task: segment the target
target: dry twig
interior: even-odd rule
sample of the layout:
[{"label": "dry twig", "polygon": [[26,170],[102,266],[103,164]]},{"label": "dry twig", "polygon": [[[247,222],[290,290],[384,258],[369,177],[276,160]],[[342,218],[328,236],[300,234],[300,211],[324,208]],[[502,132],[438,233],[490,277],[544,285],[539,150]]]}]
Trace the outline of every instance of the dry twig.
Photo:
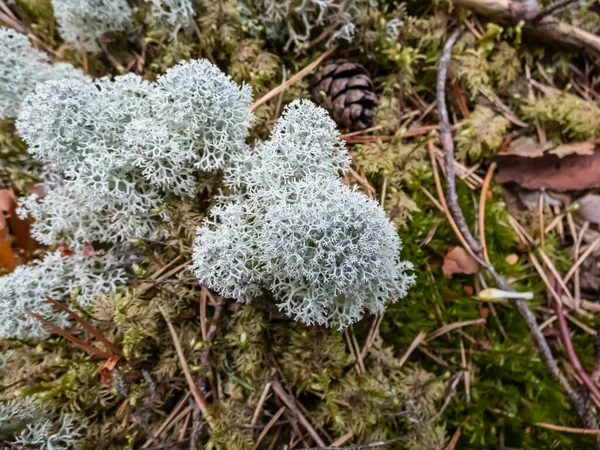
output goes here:
[{"label": "dry twig", "polygon": [[260,106],[269,100],[285,90],[301,79],[313,70],[324,60],[332,54],[338,47],[334,45],[314,61],[277,87],[267,93],[251,105],[250,110],[255,111]]},{"label": "dry twig", "polygon": [[[458,204],[456,195],[454,165],[454,144],[452,138],[445,98],[445,84],[448,64],[450,60],[452,48],[462,31],[462,27],[452,33],[444,47],[443,54],[439,64],[437,87],[437,97],[440,110],[440,138],[445,155],[448,189],[448,208],[465,240],[471,245],[471,249],[477,256],[480,264],[488,270],[500,289],[511,292],[515,291],[509,283],[500,275],[496,271],[494,265],[481,261],[481,247],[475,239],[467,225],[462,210]],[[557,363],[552,354],[550,347],[538,325],[535,317],[524,299],[515,299],[516,306],[527,325],[537,345],[543,360],[553,376],[563,387],[587,428],[598,429],[598,424],[596,418],[591,412],[587,400],[578,393],[560,371]],[[456,4],[465,4],[462,0]]]},{"label": "dry twig", "polygon": [[193,397],[201,411],[204,415],[208,410],[208,404],[205,399],[200,393],[193,380],[189,371],[181,345],[175,329],[165,312],[163,308],[159,306],[159,309],[164,318],[172,338],[176,351],[178,357],[187,382]]},{"label": "dry twig", "polygon": [[454,5],[466,7],[501,24],[516,25],[523,20],[524,30],[538,40],[547,44],[558,45],[598,56],[600,52],[600,37],[575,26],[567,24],[547,15],[538,20],[538,16],[541,12],[537,0],[532,0],[525,2],[519,2],[511,0],[454,0]]}]

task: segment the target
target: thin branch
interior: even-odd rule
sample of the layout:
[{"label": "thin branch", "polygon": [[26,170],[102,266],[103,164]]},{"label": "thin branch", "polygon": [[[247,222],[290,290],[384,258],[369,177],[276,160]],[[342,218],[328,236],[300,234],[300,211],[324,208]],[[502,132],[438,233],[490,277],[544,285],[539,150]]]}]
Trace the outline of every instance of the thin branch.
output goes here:
[{"label": "thin branch", "polygon": [[320,446],[325,447],[326,445],[325,443],[303,414],[299,410],[295,402],[295,399],[291,398],[285,391],[281,384],[276,380],[272,382],[272,389],[291,412],[296,416],[298,420],[301,424],[308,432],[314,441]]},{"label": "thin branch", "polygon": [[522,2],[502,0],[453,0],[454,5],[469,8],[499,24],[514,26],[523,20],[525,32],[529,33],[532,37],[546,44],[551,45],[553,49],[560,46],[581,51],[582,53],[600,56],[600,37],[575,26],[563,22],[553,17],[546,16],[541,20],[533,21],[540,12],[537,1]]},{"label": "thin branch", "polygon": [[439,107],[440,116],[439,127],[439,137],[444,151],[448,190],[447,195],[447,206],[455,221],[457,226],[472,250],[478,253],[481,249],[480,244],[474,238],[469,229],[457,199],[455,180],[454,153],[454,145],[446,103],[445,92],[446,79],[448,66],[451,58],[451,49],[463,30],[462,26],[455,30],[446,43],[439,64],[437,84],[437,103]]},{"label": "thin branch", "polygon": [[534,18],[532,21],[534,23],[538,22],[544,18],[553,14],[559,10],[571,4],[576,2],[578,0],[559,0],[542,9]]},{"label": "thin branch", "polygon": [[62,329],[53,323],[45,319],[39,315],[33,312],[29,311],[27,313],[31,316],[39,321],[45,325],[53,331],[71,342],[77,347],[90,353],[100,358],[105,359],[110,359],[113,355],[98,348],[86,342],[80,340],[71,335],[70,333]]},{"label": "thin branch", "polygon": [[98,340],[104,344],[110,352],[116,355],[121,356],[123,355],[121,349],[114,344],[102,335],[99,330],[94,327],[88,322],[76,313],[57,301],[46,295],[46,300],[59,310],[66,313],[76,321],[87,331]]},{"label": "thin branch", "polygon": [[[448,195],[448,208],[465,239],[469,244],[474,243],[471,249],[481,260],[482,256],[481,247],[476,241],[467,225],[462,211],[456,200],[454,162],[454,145],[449,125],[448,114],[445,99],[445,87],[447,68],[451,54],[452,46],[462,31],[462,26],[452,34],[444,47],[443,54],[440,60],[437,83],[437,94],[440,113],[440,137],[445,153],[445,161],[447,173]],[[598,429],[597,420],[590,409],[589,402],[576,391],[560,371],[557,363],[552,354],[550,347],[537,323],[536,319],[526,302],[522,299],[516,299],[515,303],[519,312],[525,321],[537,345],[543,360],[547,367],[555,378],[562,385],[582,420],[587,428]],[[497,272],[492,264],[480,261],[480,264],[488,270],[500,289],[511,292],[515,292],[511,285]]]},{"label": "thin branch", "polygon": [[[600,391],[595,383],[591,379],[583,367],[577,355],[572,342],[562,305],[559,301],[555,301],[555,309],[557,317],[557,322],[567,355],[576,372],[582,380],[584,384],[593,396],[600,401]],[[555,289],[560,295],[562,288],[558,283],[555,283]]]},{"label": "thin branch", "polygon": [[203,414],[207,413],[209,407],[208,404],[204,398],[200,393],[193,380],[189,371],[185,357],[175,329],[166,314],[163,308],[159,306],[159,309],[165,320],[172,338],[176,351],[178,357],[187,382],[193,397]]},{"label": "thin branch", "polygon": [[313,62],[297,73],[279,86],[271,90],[253,104],[251,105],[250,110],[255,111],[258,107],[285,90],[301,79],[313,70],[324,60],[332,54],[338,47],[334,45]]},{"label": "thin branch", "polygon": [[485,209],[487,197],[489,190],[490,185],[493,174],[497,164],[493,162],[490,166],[487,173],[482,186],[479,205],[479,225],[480,241],[482,246],[483,252],[483,257],[487,264],[490,264],[485,237]]}]

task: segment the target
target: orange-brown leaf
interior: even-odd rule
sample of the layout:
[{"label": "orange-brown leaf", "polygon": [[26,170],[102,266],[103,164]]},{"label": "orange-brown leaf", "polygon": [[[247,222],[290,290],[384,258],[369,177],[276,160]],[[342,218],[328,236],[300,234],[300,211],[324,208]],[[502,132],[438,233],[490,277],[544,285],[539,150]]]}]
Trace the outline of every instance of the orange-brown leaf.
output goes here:
[{"label": "orange-brown leaf", "polygon": [[477,272],[479,266],[476,260],[462,247],[452,247],[449,251],[445,258],[442,268],[443,273],[448,277],[451,277],[452,275],[457,273],[462,274],[473,274]]}]

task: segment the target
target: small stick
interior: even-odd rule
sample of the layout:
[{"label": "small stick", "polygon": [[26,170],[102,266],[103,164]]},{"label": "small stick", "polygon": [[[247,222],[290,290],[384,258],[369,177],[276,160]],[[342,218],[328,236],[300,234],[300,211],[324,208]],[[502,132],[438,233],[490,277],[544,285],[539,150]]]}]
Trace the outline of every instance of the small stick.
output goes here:
[{"label": "small stick", "polygon": [[359,366],[361,369],[361,373],[366,373],[366,367],[365,367],[361,351],[353,329],[354,328],[350,327],[349,336],[350,336]]},{"label": "small stick", "polygon": [[256,407],[255,411],[251,420],[251,425],[255,426],[257,422],[261,411],[271,386],[271,382],[267,382]]},{"label": "small stick", "polygon": [[258,448],[259,445],[262,440],[277,421],[284,412],[285,412],[286,408],[287,407],[283,406],[277,412],[271,419],[267,424],[264,429],[263,429],[256,442],[255,449]]},{"label": "small stick", "polygon": [[542,259],[554,277],[558,284],[559,284],[571,303],[575,306],[575,301],[572,296],[565,283],[561,277],[558,271],[550,259],[541,248],[538,251]]},{"label": "small stick", "polygon": [[[179,412],[184,405],[191,394],[191,392],[187,392],[177,404],[173,410],[158,429],[153,434],[154,438],[158,438],[163,431],[167,428],[172,420]],[[148,448],[152,443],[149,439],[143,444],[142,449]]]},{"label": "small stick", "polygon": [[[584,384],[595,398],[600,401],[600,391],[595,383],[591,379],[583,367],[575,351],[569,332],[568,327],[561,303],[557,301],[555,304],[555,308],[558,326],[564,343],[567,354],[572,365]],[[560,287],[557,283],[556,288],[560,293]]]},{"label": "small stick", "polygon": [[384,208],[385,202],[386,193],[388,184],[388,177],[386,176],[383,181],[381,196],[381,198],[380,202],[381,208]]},{"label": "small stick", "polygon": [[208,404],[197,388],[190,374],[184,354],[175,329],[166,314],[163,308],[159,305],[159,309],[165,320],[175,346],[176,352],[183,370],[187,382],[191,392],[198,406],[203,414],[207,413],[209,408]]},{"label": "small stick", "polygon": [[461,428],[457,428],[451,439],[448,444],[445,448],[444,450],[454,450],[456,446],[461,435]]},{"label": "small stick", "polygon": [[446,165],[447,177],[447,199],[448,209],[452,214],[457,226],[473,251],[477,252],[481,251],[481,246],[474,238],[470,232],[465,232],[468,228],[466,221],[458,204],[455,180],[454,155],[454,146],[445,97],[445,87],[448,65],[450,61],[452,47],[462,32],[463,28],[462,26],[453,32],[444,46],[444,50],[439,62],[437,86],[437,99],[440,113],[439,130],[439,137],[443,147]]},{"label": "small stick", "polygon": [[348,432],[337,439],[330,444],[331,447],[339,447],[349,440],[354,436],[354,432]]},{"label": "small stick", "polygon": [[26,312],[49,328],[54,332],[60,335],[68,340],[72,343],[77,347],[86,351],[100,358],[105,359],[110,359],[113,355],[102,350],[86,342],[80,340],[71,335],[70,333],[62,329],[53,323],[45,319],[39,315],[30,311]]},{"label": "small stick", "polygon": [[464,377],[465,390],[466,396],[466,403],[470,403],[471,398],[470,393],[470,372],[469,372],[466,358],[466,354],[462,337],[460,339],[461,361],[462,368]]},{"label": "small stick", "polygon": [[293,398],[290,398],[281,385],[278,381],[272,381],[272,387],[274,391],[277,395],[287,407],[298,419],[298,420],[310,435],[317,444],[322,447],[326,447],[325,443],[303,414],[298,409]]},{"label": "small stick", "polygon": [[409,347],[401,358],[398,364],[399,368],[403,366],[414,351],[425,339],[428,333],[421,331],[415,338],[412,342]]},{"label": "small stick", "polygon": [[496,163],[494,161],[490,166],[487,173],[482,186],[479,205],[479,225],[480,241],[483,249],[483,253],[484,259],[486,263],[490,264],[487,248],[485,234],[485,208],[486,204],[487,196],[490,186],[492,177],[496,167]]},{"label": "small stick", "polygon": [[486,323],[486,319],[482,318],[473,320],[463,321],[448,324],[443,326],[429,334],[425,340],[425,342],[429,342],[443,335],[455,330],[462,328],[466,326],[476,325],[480,325]]},{"label": "small stick", "polygon": [[355,371],[359,374],[363,374],[362,369],[358,361],[358,356],[356,355],[354,346],[351,341],[348,330],[346,329],[343,334],[349,351],[353,358],[355,362],[354,365]]},{"label": "small stick", "polygon": [[207,340],[207,330],[206,317],[207,299],[208,295],[207,294],[208,290],[202,285],[200,296],[200,320],[202,340],[205,341]]},{"label": "small stick", "polygon": [[544,214],[544,196],[543,194],[539,196],[538,209],[539,220],[540,234],[540,244],[542,251],[545,247],[545,237]]},{"label": "small stick", "polygon": [[180,431],[178,438],[179,441],[182,441],[184,439],[191,416],[191,411],[185,416],[185,420]]},{"label": "small stick", "polygon": [[372,187],[368,181],[352,168],[350,167],[348,170],[351,176],[355,178],[361,185],[367,189],[367,191],[374,196],[376,194],[376,190]]},{"label": "small stick", "polygon": [[104,344],[111,353],[118,356],[122,356],[122,350],[102,335],[99,330],[94,327],[84,319],[73,311],[66,307],[66,306],[46,295],[46,300],[59,310],[65,312],[81,325],[82,327],[98,340]]},{"label": "small stick", "polygon": [[542,9],[533,19],[532,22],[534,23],[538,22],[547,16],[551,15],[561,9],[577,1],[578,0],[559,0]]},{"label": "small stick", "polygon": [[[578,434],[595,435],[600,435],[600,430],[596,429],[590,429],[570,427],[557,425],[549,423],[540,422],[536,422],[531,425],[539,427],[562,432]],[[496,409],[492,409],[492,411],[506,416],[507,417],[521,420],[513,413],[507,412]]]},{"label": "small stick", "polygon": [[128,72],[127,71],[123,65],[109,52],[107,47],[105,43],[100,39],[97,40],[97,41],[99,45],[111,63],[120,74],[124,74]]},{"label": "small stick", "polygon": [[599,237],[589,245],[588,249],[582,254],[564,278],[564,282],[567,283],[576,271],[590,255],[596,248],[600,242],[600,237]]},{"label": "small stick", "polygon": [[250,109],[253,113],[260,106],[279,94],[303,78],[320,64],[324,60],[332,54],[338,47],[334,45],[315,60],[279,86],[270,91],[251,105]]},{"label": "small stick", "polygon": [[430,155],[432,162],[434,177],[437,191],[438,191],[439,200],[447,217],[449,222],[457,237],[467,252],[481,264],[485,264],[474,252],[469,245],[463,234],[457,225],[451,213],[448,208],[441,184],[441,182],[437,166],[436,157],[431,139],[428,143]]}]

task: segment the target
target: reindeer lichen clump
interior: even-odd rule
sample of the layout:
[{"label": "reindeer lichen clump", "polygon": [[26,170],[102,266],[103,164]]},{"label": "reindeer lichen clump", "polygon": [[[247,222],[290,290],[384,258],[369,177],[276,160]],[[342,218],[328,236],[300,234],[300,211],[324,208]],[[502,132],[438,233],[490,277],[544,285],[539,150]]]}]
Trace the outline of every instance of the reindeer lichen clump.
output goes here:
[{"label": "reindeer lichen clump", "polygon": [[0,86],[0,119],[13,118],[17,116],[21,105],[26,95],[34,91],[36,84],[42,82],[50,80],[68,79],[72,78],[81,80],[86,78],[82,72],[67,63],[61,63],[51,64],[49,56],[45,53],[33,48],[29,40],[26,36],[11,29],[0,27]]},{"label": "reindeer lichen clump", "polygon": [[398,260],[401,243],[394,227],[376,202],[340,182],[339,173],[348,169],[349,159],[332,120],[324,110],[307,101],[296,101],[289,106],[275,127],[270,140],[257,146],[252,152],[241,154],[225,172],[225,183],[233,192],[212,210],[211,219],[199,230],[194,253],[194,270],[201,282],[225,296],[247,303],[266,295],[272,295],[280,311],[300,322],[344,328],[360,319],[366,311],[376,314],[383,311],[386,303],[403,297],[414,282],[414,276],[409,274],[412,264]]},{"label": "reindeer lichen clump", "polygon": [[[63,258],[58,254],[52,254],[30,266],[19,266],[15,272],[0,278],[0,307],[10,315],[0,326],[0,337],[42,338],[48,335],[41,324],[26,313],[33,310],[60,326],[66,325],[66,317],[56,312],[45,300],[45,294],[60,300],[81,286],[77,302],[84,306],[92,297],[111,291],[126,281],[123,258],[110,255],[123,254],[132,239],[157,238],[162,206],[169,198],[194,196],[200,172],[223,169],[244,148],[251,117],[249,109],[252,94],[248,86],[240,87],[209,62],[202,60],[181,63],[170,69],[153,84],[134,74],[96,80],[60,80],[40,84],[26,99],[17,122],[17,129],[28,146],[28,150],[37,160],[54,168],[64,179],[57,185],[48,185],[46,196],[31,195],[21,202],[20,215],[33,217],[32,234],[39,242],[48,245],[66,245],[74,251],[74,255]],[[84,256],[88,244],[99,244],[102,249],[91,256]]]},{"label": "reindeer lichen clump", "polygon": [[137,238],[156,238],[161,205],[171,196],[192,196],[196,189],[198,172],[222,169],[228,164],[233,155],[243,149],[251,116],[248,108],[252,96],[249,87],[239,87],[213,65],[203,60],[182,63],[170,69],[154,83],[148,83],[137,75],[129,74],[114,79],[102,78],[92,83],[79,80],[60,81],[43,84],[26,101],[17,123],[17,129],[27,144],[31,154],[39,161],[59,167],[65,176],[64,182],[41,199],[34,195],[23,201],[24,212],[32,215],[35,220],[32,229],[33,236],[44,244],[65,243],[75,246],[88,242],[120,243]]},{"label": "reindeer lichen clump", "polygon": [[100,47],[96,41],[108,33],[124,31],[132,26],[132,12],[126,0],[51,0],[61,36],[64,40],[77,48],[81,48],[90,52],[100,52]]}]

